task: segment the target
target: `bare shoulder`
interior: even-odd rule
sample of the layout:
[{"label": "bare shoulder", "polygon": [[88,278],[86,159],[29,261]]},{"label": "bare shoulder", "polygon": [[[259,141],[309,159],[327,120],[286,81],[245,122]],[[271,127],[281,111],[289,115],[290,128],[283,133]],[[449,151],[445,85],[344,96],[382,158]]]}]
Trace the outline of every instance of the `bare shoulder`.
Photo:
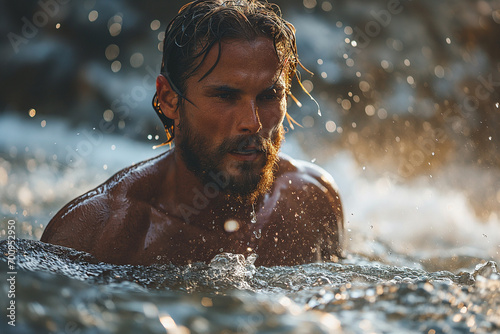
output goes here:
[{"label": "bare shoulder", "polygon": [[42,236],[41,241],[89,252],[92,245],[88,236],[96,233],[100,226],[106,221],[109,216],[109,207],[107,190],[104,184],[78,197],[70,202],[65,206],[54,216],[46,227]]},{"label": "bare shoulder", "polygon": [[153,175],[156,175],[157,165],[161,163],[163,155],[143,161],[119,171],[102,184],[68,203],[54,216],[46,227],[40,241],[73,248],[79,250],[90,252],[97,243],[100,236],[110,223],[126,216],[128,208],[134,201],[133,197],[139,194],[146,195],[143,190],[148,189],[149,183],[155,183]]},{"label": "bare shoulder", "polygon": [[333,195],[338,196],[338,187],[330,173],[317,165],[306,161],[293,159],[285,154],[280,154],[279,170],[276,178],[282,178],[298,180],[302,186],[309,185],[319,187],[320,189]]},{"label": "bare shoulder", "polygon": [[343,223],[343,210],[338,188],[332,176],[322,168],[314,164],[304,161],[293,159],[285,155],[281,155],[280,159],[278,172],[276,176],[275,186],[286,200],[288,206],[293,208],[298,207],[302,210],[307,207],[310,213],[310,217],[325,220],[335,221],[338,229],[342,229]]},{"label": "bare shoulder", "polygon": [[[319,250],[316,254],[318,260],[330,261],[343,257],[343,237],[344,221],[342,204],[337,186],[332,176],[322,168],[309,162],[293,159],[285,155],[281,155],[273,193],[281,199],[276,207],[277,214],[292,227],[291,235],[295,232],[300,234],[296,236],[297,240],[307,239],[312,240]],[[307,247],[303,249],[303,253],[307,254]]]}]

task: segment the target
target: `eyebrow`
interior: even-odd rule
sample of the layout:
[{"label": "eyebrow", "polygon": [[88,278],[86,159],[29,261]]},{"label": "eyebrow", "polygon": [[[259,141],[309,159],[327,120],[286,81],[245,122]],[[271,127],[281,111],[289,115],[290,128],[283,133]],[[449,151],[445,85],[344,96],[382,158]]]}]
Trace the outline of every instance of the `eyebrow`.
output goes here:
[{"label": "eyebrow", "polygon": [[239,89],[233,88],[227,85],[214,85],[212,86],[206,86],[205,89],[217,91],[237,93],[242,91]]},{"label": "eyebrow", "polygon": [[[227,85],[209,85],[205,87],[205,89],[210,90],[223,92],[234,93],[239,93],[243,90],[235,88],[234,88]],[[281,84],[276,83],[262,90],[262,92],[268,92],[274,90],[281,91],[285,89],[285,87]]]},{"label": "eyebrow", "polygon": [[285,89],[284,85],[283,85],[279,83],[275,83],[269,87],[265,89],[264,88],[264,92],[275,90],[278,91],[286,90]]}]

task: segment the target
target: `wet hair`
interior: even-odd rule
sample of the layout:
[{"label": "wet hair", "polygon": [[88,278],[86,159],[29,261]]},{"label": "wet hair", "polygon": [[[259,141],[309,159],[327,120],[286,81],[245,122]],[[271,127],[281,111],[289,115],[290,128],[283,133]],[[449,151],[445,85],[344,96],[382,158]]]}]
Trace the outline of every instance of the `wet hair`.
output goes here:
[{"label": "wet hair", "polygon": [[[279,7],[266,1],[250,0],[196,0],[183,6],[169,24],[166,29],[163,50],[161,73],[168,81],[172,88],[179,95],[178,108],[185,100],[190,102],[185,95],[187,79],[196,73],[207,56],[208,52],[215,46],[219,48],[219,55],[214,65],[202,76],[201,80],[210,74],[217,65],[220,58],[221,41],[227,39],[244,39],[251,40],[257,37],[266,37],[273,41],[274,47],[279,60],[281,70],[285,72],[286,86],[286,92],[296,100],[290,92],[292,77],[296,76],[300,85],[297,69],[299,62],[296,44],[295,29],[293,25],[282,18]],[[163,114],[156,93],[153,98],[153,107],[164,125],[168,140],[163,144],[169,144],[175,136],[174,127],[174,121]],[[292,118],[287,114],[288,121]]]}]

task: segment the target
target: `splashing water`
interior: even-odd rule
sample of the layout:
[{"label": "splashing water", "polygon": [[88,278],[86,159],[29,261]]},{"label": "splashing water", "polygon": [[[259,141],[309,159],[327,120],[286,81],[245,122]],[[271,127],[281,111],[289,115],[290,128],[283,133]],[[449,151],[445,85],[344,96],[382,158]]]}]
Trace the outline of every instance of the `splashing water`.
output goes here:
[{"label": "splashing water", "polygon": [[[500,329],[500,279],[498,266],[492,261],[481,264],[471,271],[454,274],[445,271],[431,272],[416,268],[391,266],[353,256],[341,263],[317,263],[288,267],[254,267],[255,254],[246,258],[242,255],[226,253],[217,255],[209,264],[197,263],[185,266],[161,265],[144,266],[112,265],[98,262],[90,254],[30,240],[17,240],[15,247],[17,255],[17,314],[19,330],[29,332],[40,332],[77,329],[82,333],[141,332],[164,333],[165,329],[189,333],[229,331],[239,333],[269,332],[273,333],[294,331],[308,333],[422,332],[490,332]],[[9,245],[3,240],[0,244],[0,253],[7,254]],[[0,269],[8,272],[6,257],[1,257]],[[8,288],[4,279],[0,284],[3,291]],[[6,299],[2,299],[0,307],[6,307]],[[3,333],[7,326],[3,322],[0,327]]]},{"label": "splashing water", "polygon": [[[407,188],[384,179],[373,182],[361,178],[361,170],[349,156],[341,153],[325,167],[343,177],[338,179],[346,210],[346,240],[352,240],[348,246],[348,258],[338,263],[307,264],[291,267],[254,267],[255,256],[246,257],[236,254],[219,254],[208,264],[196,263],[186,266],[161,265],[145,266],[119,266],[101,263],[88,254],[31,240],[17,240],[17,318],[20,332],[77,332],[81,333],[142,332],[181,332],[206,333],[227,331],[237,333],[276,332],[341,333],[458,331],[492,332],[500,328],[498,272],[495,262],[485,260],[496,260],[497,224],[477,224],[458,194],[448,195],[415,184]],[[39,238],[43,227],[37,221],[46,222],[66,201],[106,179],[110,173],[131,163],[130,156],[139,157],[145,146],[124,142],[119,147],[128,147],[127,151],[114,150],[111,154],[106,150],[118,139],[112,138],[95,147],[84,168],[57,166],[26,154],[0,161],[0,167],[9,180],[8,188],[0,188],[0,194],[16,206],[6,208],[12,213],[25,206],[30,210],[28,216],[12,217],[18,220],[18,238]],[[7,260],[8,248],[4,240],[0,245],[0,269],[8,273]],[[16,123],[8,120],[2,128],[8,140],[15,138]],[[412,203],[418,203],[419,213],[401,218],[395,214],[401,210],[412,210]],[[293,147],[293,155],[307,161],[290,138],[284,152]],[[36,138],[30,152],[36,152],[44,136],[34,130]],[[258,236],[256,213],[253,206],[250,219]],[[227,232],[236,230],[238,225],[228,222]],[[0,289],[8,291],[8,281],[1,280]],[[1,298],[0,307],[7,307],[7,298]],[[102,164],[108,164],[107,176],[103,174]],[[0,322],[0,332],[6,332],[5,322]],[[431,243],[428,232],[439,242]],[[59,137],[72,138],[63,131]],[[458,240],[461,248],[451,248]],[[7,140],[4,145],[17,145]],[[54,189],[52,196],[47,189]],[[57,155],[64,157],[63,150]]]}]

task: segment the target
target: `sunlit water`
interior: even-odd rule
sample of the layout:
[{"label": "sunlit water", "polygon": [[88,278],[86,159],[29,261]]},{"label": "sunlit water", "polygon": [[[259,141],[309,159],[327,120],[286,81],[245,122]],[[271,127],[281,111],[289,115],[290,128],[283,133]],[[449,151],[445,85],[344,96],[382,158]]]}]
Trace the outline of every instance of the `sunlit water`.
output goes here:
[{"label": "sunlit water", "polygon": [[[346,150],[322,161],[322,165],[336,178],[345,205],[347,258],[339,263],[308,264],[291,267],[254,267],[255,258],[232,254],[220,254],[208,264],[196,263],[189,266],[158,265],[154,266],[117,266],[97,262],[91,255],[37,242],[51,216],[69,200],[97,185],[122,167],[160,153],[151,149],[153,144],[143,144],[113,136],[91,137],[59,120],[48,120],[44,129],[37,124],[28,124],[13,116],[1,116],[0,131],[6,138],[1,144],[0,175],[3,220],[0,228],[2,240],[8,236],[7,219],[14,219],[16,226],[16,328],[9,326],[4,316],[0,324],[2,333],[141,333],[285,333],[488,333],[500,330],[500,277],[498,271],[500,236],[498,232],[499,223],[493,214],[487,222],[477,218],[465,195],[450,188],[440,188],[422,180],[403,183],[389,177],[369,175],[369,166],[359,166]],[[296,157],[311,160],[316,159],[302,152],[293,135],[289,135],[283,151]],[[7,266],[8,246],[5,240],[0,245],[0,265],[2,274],[11,271]],[[7,309],[9,283],[2,278],[0,308]],[[68,157],[67,147],[89,150]]]},{"label": "sunlit water", "polygon": [[[18,329],[37,333],[50,332],[82,333],[135,332],[182,333],[218,333],[226,330],[230,333],[270,332],[323,333],[336,332],[353,333],[380,332],[451,333],[472,331],[482,333],[500,329],[500,277],[493,261],[480,266],[475,271],[456,274],[444,271],[431,273],[415,268],[389,266],[355,257],[340,264],[309,264],[292,267],[254,267],[252,258],[246,260],[242,255],[224,254],[216,256],[210,264],[195,264],[188,266],[159,265],[146,267],[136,266],[116,266],[97,262],[90,255],[32,241],[18,241]],[[8,270],[3,260],[1,265],[3,271]],[[2,252],[7,251],[4,242],[1,247]]]}]

